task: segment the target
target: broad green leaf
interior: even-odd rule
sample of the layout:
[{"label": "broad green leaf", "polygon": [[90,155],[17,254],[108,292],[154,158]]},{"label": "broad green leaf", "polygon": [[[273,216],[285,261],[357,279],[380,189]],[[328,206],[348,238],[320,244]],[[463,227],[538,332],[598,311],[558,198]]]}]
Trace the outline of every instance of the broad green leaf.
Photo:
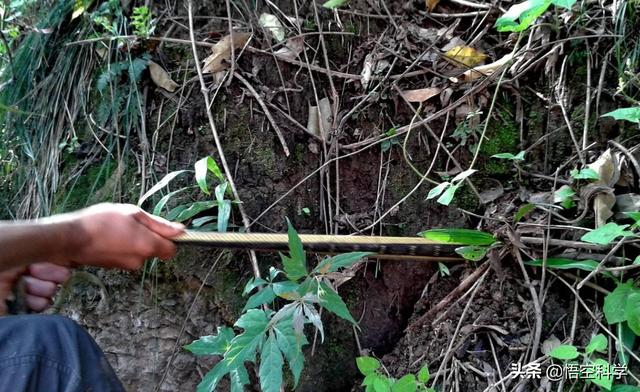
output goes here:
[{"label": "broad green leaf", "polygon": [[558,7],[566,8],[567,9],[571,9],[576,2],[578,0],[552,0],[551,3]]},{"label": "broad green leaf", "polygon": [[273,289],[271,285],[261,288],[263,289],[254,294],[248,299],[246,304],[243,309],[243,312],[249,309],[253,309],[269,303],[273,302],[276,296]]},{"label": "broad green leaf", "polygon": [[261,285],[265,285],[268,282],[261,278],[251,278],[247,283],[243,291],[243,295],[245,295],[249,294],[252,290]]},{"label": "broad green leaf", "polygon": [[634,225],[630,228],[632,229],[637,227],[640,226],[640,212],[634,212],[636,211],[632,212],[624,212],[625,215],[634,220]]},{"label": "broad green leaf", "polygon": [[607,113],[602,115],[602,117],[607,116],[613,117],[616,120],[624,120],[636,123],[640,123],[640,107],[632,107],[628,108],[621,108]]},{"label": "broad green leaf", "polygon": [[391,391],[394,392],[415,392],[417,389],[416,377],[412,374],[407,374],[392,384]]},{"label": "broad green leaf", "polygon": [[361,374],[365,376],[375,372],[376,370],[380,368],[381,364],[376,358],[366,356],[364,357],[356,357],[356,364]]},{"label": "broad green leaf", "polygon": [[289,249],[289,257],[281,255],[284,267],[284,270],[288,278],[293,281],[296,281],[308,275],[307,269],[306,256],[300,238],[288,219],[287,218]]},{"label": "broad green leaf", "polygon": [[209,392],[214,391],[217,385],[223,377],[236,368],[230,368],[228,363],[224,359],[215,365],[209,372],[207,372],[197,387],[196,392]]},{"label": "broad green leaf", "polygon": [[[561,269],[578,269],[586,271],[592,271],[596,269],[599,264],[597,261],[591,260],[577,260],[561,258],[547,258],[546,268]],[[536,259],[524,263],[527,265],[540,267],[543,266],[543,259]]]},{"label": "broad green leaf", "polygon": [[510,7],[508,11],[496,21],[495,25],[500,32],[519,32],[526,29],[540,16],[544,13],[551,4],[551,0],[528,0],[521,3],[516,4]]},{"label": "broad green leaf", "polygon": [[562,360],[571,360],[577,358],[579,354],[576,347],[572,345],[560,345],[551,350],[549,354],[551,357]]},{"label": "broad green leaf", "polygon": [[613,385],[611,389],[611,392],[640,392],[640,387],[631,385]]},{"label": "broad green leaf", "polygon": [[520,221],[527,215],[535,209],[537,207],[533,204],[529,203],[522,205],[518,210],[514,217],[514,223],[518,223]]},{"label": "broad green leaf", "polygon": [[329,0],[323,4],[323,7],[330,9],[334,9],[340,7],[344,5],[349,1],[347,0]]},{"label": "broad green leaf", "polygon": [[602,334],[598,334],[593,336],[585,349],[585,353],[590,354],[596,351],[601,353],[605,353],[608,345],[608,341],[606,337]]},{"label": "broad green leaf", "polygon": [[286,319],[276,324],[274,328],[277,340],[278,346],[284,355],[294,378],[294,388],[298,384],[301,373],[304,366],[304,355],[302,351],[302,347],[309,343],[304,335],[297,335],[293,327],[293,323],[292,319]]},{"label": "broad green leaf", "polygon": [[305,316],[312,325],[317,329],[320,334],[322,343],[324,340],[324,331],[322,321],[320,316],[318,312],[313,305],[302,304],[303,312]]},{"label": "broad green leaf", "polygon": [[460,185],[461,184],[454,184],[456,185],[451,185],[448,187],[446,189],[440,196],[437,200],[438,203],[444,205],[448,206],[452,201]]},{"label": "broad green leaf", "polygon": [[635,334],[628,326],[628,322],[620,322],[615,325],[616,329],[616,335],[618,339],[616,343],[616,350],[618,355],[619,363],[623,365],[629,365],[630,356],[626,349],[632,350],[634,346],[636,338]]},{"label": "broad green leaf", "polygon": [[603,359],[599,358],[594,360],[591,364],[594,370],[591,374],[594,376],[589,380],[595,384],[607,391],[611,390],[613,383],[613,377],[612,370],[608,362]]},{"label": "broad green leaf", "polygon": [[554,192],[554,196],[553,201],[555,203],[560,203],[563,207],[568,209],[574,206],[573,199],[576,193],[569,185],[564,185]]},{"label": "broad green leaf", "polygon": [[599,180],[600,178],[599,174],[594,170],[590,168],[586,168],[579,170],[575,169],[570,172],[571,177],[575,179]]},{"label": "broad green leaf", "polygon": [[629,327],[636,335],[640,335],[640,292],[636,291],[637,292],[633,292],[629,295],[625,305],[625,315]]},{"label": "broad green leaf", "polygon": [[198,201],[193,203],[188,207],[180,212],[173,220],[177,222],[183,222],[189,219],[202,212],[210,209],[216,206],[217,203],[214,201]]},{"label": "broad green leaf", "polygon": [[210,216],[205,216],[203,217],[197,218],[192,221],[191,224],[194,227],[200,227],[206,224],[215,220],[216,220],[216,217]]},{"label": "broad green leaf", "polygon": [[298,290],[300,285],[294,282],[290,281],[284,281],[282,282],[272,283],[273,291],[277,296],[285,299],[291,301],[293,301],[300,298],[300,295],[297,290]]},{"label": "broad green leaf", "polygon": [[217,232],[226,232],[227,230],[229,220],[231,211],[231,200],[218,201],[218,203]]},{"label": "broad green leaf", "polygon": [[167,185],[168,183],[181,174],[189,171],[187,170],[180,170],[178,171],[170,172],[161,180],[145,193],[139,200],[137,205],[140,206],[151,196]]},{"label": "broad green leaf", "polygon": [[427,196],[427,200],[437,197],[443,193],[451,184],[448,182],[442,182],[435,187],[430,190]]},{"label": "broad green leaf", "polygon": [[260,358],[259,374],[261,390],[264,392],[279,392],[282,384],[283,372],[282,368],[284,363],[281,351],[278,346],[275,334],[271,333],[262,347]]},{"label": "broad green leaf", "polygon": [[626,320],[625,305],[629,296],[633,293],[639,291],[632,285],[634,284],[630,281],[626,283],[620,284],[609,294],[605,296],[603,309],[606,319],[609,324],[613,324],[622,322]]},{"label": "broad green leaf", "polygon": [[375,392],[390,392],[391,390],[391,380],[385,377],[379,376],[373,380],[373,387]]},{"label": "broad green leaf", "polygon": [[250,381],[248,373],[243,364],[230,372],[231,384],[231,392],[244,392],[245,388],[243,387],[248,384]]},{"label": "broad green leaf", "polygon": [[633,232],[625,230],[630,225],[619,225],[613,222],[610,222],[592,231],[587,233],[581,237],[581,240],[585,242],[601,245],[607,245],[609,244],[619,237],[623,236],[624,237],[633,236]]},{"label": "broad green leaf", "polygon": [[456,175],[452,180],[452,182],[456,183],[460,182],[464,180],[470,176],[478,170],[472,169],[468,169]]},{"label": "broad green leaf", "polygon": [[154,207],[153,211],[153,215],[160,216],[161,213],[169,199],[178,193],[190,188],[182,188],[175,191],[173,191],[169,193],[162,197],[159,201]]},{"label": "broad green leaf", "polygon": [[324,282],[319,283],[318,297],[321,299],[320,305],[324,308],[342,318],[350,322],[355,325],[358,323],[353,318],[350,313],[346,305],[338,294]]},{"label": "broad green leaf", "polygon": [[485,257],[487,253],[489,248],[485,246],[466,246],[460,247],[455,249],[455,252],[467,260],[473,261],[477,261],[481,260]]},{"label": "broad green leaf", "polygon": [[220,169],[213,158],[207,157],[199,160],[194,164],[195,174],[195,178],[198,185],[202,191],[208,195],[210,194],[207,184],[207,173],[210,172],[221,182],[225,181],[224,177]]},{"label": "broad green leaf", "polygon": [[230,369],[240,366],[246,361],[254,361],[257,347],[261,344],[265,336],[266,329],[268,325],[269,320],[265,311],[256,309],[250,309],[238,319],[234,326],[244,329],[243,333],[237,336],[231,341],[230,346],[226,353],[224,358],[220,363],[226,363]]},{"label": "broad green leaf", "polygon": [[191,206],[191,204],[184,204],[177,206],[169,211],[164,218],[170,221],[174,221],[178,216],[181,213]]},{"label": "broad green leaf", "polygon": [[516,161],[524,161],[525,153],[525,151],[520,151],[519,153],[515,155],[511,153],[501,153],[492,155],[491,158],[504,159],[506,159]]},{"label": "broad green leaf", "polygon": [[425,365],[419,370],[418,375],[418,381],[422,383],[426,383],[429,381],[430,377],[430,375],[429,370],[427,365]]},{"label": "broad green leaf", "polygon": [[369,387],[373,388],[373,380],[378,377],[380,377],[375,373],[371,373],[366,376],[365,376],[361,385],[367,387],[367,391],[371,390]]},{"label": "broad green leaf", "polygon": [[187,350],[196,355],[223,355],[228,348],[230,342],[235,336],[232,328],[226,327],[217,327],[217,335],[204,336],[183,347]]},{"label": "broad green leaf", "polygon": [[489,246],[496,242],[496,241],[493,235],[482,231],[467,229],[433,229],[421,232],[418,235],[430,240],[446,244],[468,245]]},{"label": "broad green leaf", "polygon": [[348,268],[350,267],[363,258],[374,253],[368,252],[349,252],[351,253],[346,253],[327,258],[323,260],[314,268],[313,273],[325,274],[331,272],[335,272],[342,268]]}]

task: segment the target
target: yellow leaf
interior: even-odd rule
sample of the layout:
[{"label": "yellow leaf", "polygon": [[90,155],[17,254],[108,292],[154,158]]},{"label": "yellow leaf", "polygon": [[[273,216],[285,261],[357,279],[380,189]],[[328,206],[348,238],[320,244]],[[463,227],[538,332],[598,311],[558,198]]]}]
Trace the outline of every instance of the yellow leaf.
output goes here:
[{"label": "yellow leaf", "polygon": [[429,12],[432,12],[435,7],[436,7],[440,0],[426,0],[426,6]]},{"label": "yellow leaf", "polygon": [[252,35],[249,33],[233,32],[233,43],[231,39],[231,35],[226,36],[213,46],[211,55],[204,60],[203,73],[216,73],[225,69],[226,69],[231,58],[231,50],[232,44],[234,49],[239,49],[243,47]]},{"label": "yellow leaf", "polygon": [[168,73],[161,66],[154,62],[150,60],[149,65],[150,75],[152,80],[157,86],[162,88],[170,92],[174,92],[179,86],[176,82],[173,81]]},{"label": "yellow leaf", "polygon": [[482,53],[475,49],[467,46],[456,46],[445,53],[444,57],[451,62],[458,65],[463,64],[468,67],[472,67],[479,64],[485,60],[488,56],[486,54]]},{"label": "yellow leaf", "polygon": [[85,11],[85,10],[84,6],[81,6],[73,11],[71,18],[72,21],[82,15]]}]

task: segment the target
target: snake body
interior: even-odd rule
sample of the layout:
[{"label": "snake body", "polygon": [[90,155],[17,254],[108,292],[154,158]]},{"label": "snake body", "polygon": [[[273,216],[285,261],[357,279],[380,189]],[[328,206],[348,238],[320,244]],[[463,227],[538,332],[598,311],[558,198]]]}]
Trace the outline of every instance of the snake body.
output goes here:
[{"label": "snake body", "polygon": [[[301,234],[299,236],[303,246],[308,251],[320,253],[339,253],[359,251],[376,253],[377,257],[395,259],[405,258],[444,259],[457,259],[455,249],[463,244],[443,243],[419,237],[385,237],[333,235]],[[219,248],[248,249],[270,251],[287,251],[289,247],[288,234],[256,233],[227,233],[187,231],[173,240],[176,242],[208,246]]]}]

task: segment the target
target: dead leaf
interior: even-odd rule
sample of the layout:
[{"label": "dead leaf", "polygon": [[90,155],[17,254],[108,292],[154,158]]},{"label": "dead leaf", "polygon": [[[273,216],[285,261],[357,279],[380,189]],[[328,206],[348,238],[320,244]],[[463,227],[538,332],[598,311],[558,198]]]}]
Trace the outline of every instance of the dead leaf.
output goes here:
[{"label": "dead leaf", "polygon": [[463,40],[458,36],[454,36],[450,38],[449,37],[449,42],[447,44],[440,48],[441,51],[446,52],[447,52],[457,47],[465,46],[466,44],[464,40]]},{"label": "dead leaf", "polygon": [[598,228],[605,225],[607,221],[613,214],[612,209],[616,202],[616,196],[612,193],[600,193],[595,196],[593,204],[595,216],[595,227]]},{"label": "dead leaf", "polygon": [[373,53],[370,53],[366,55],[363,67],[361,74],[362,78],[361,81],[363,88],[367,88],[372,76],[375,61]]},{"label": "dead leaf", "polygon": [[174,92],[179,86],[176,82],[173,81],[167,71],[163,69],[160,65],[150,60],[149,65],[150,76],[152,80],[157,86],[162,88],[170,92]]},{"label": "dead leaf", "polygon": [[267,13],[262,13],[259,18],[259,22],[260,26],[264,28],[271,33],[274,39],[278,42],[284,41],[285,37],[285,32],[284,28],[277,17],[271,14]]},{"label": "dead leaf", "polygon": [[276,55],[290,59],[297,59],[304,49],[304,36],[295,37],[291,38],[286,41],[285,46],[274,52]]},{"label": "dead leaf", "polygon": [[549,355],[550,352],[555,348],[561,345],[561,341],[554,335],[552,335],[542,343],[542,351],[545,355]]},{"label": "dead leaf", "polygon": [[466,71],[459,77],[453,77],[449,79],[454,83],[465,82],[469,82],[477,79],[481,77],[490,75],[513,59],[513,54],[509,54],[492,63],[475,67],[471,69]]},{"label": "dead leaf", "polygon": [[331,105],[329,99],[325,97],[318,102],[318,106],[309,106],[309,113],[307,125],[307,130],[321,140],[327,140],[327,135],[330,130],[331,124]]},{"label": "dead leaf", "polygon": [[401,92],[402,97],[409,102],[413,102],[420,103],[440,94],[442,88],[434,87],[427,88],[412,90],[405,90]]},{"label": "dead leaf", "polygon": [[613,187],[618,182],[620,174],[618,158],[612,153],[611,148],[604,151],[597,160],[587,166],[599,174],[599,179],[595,183]]},{"label": "dead leaf", "polygon": [[436,7],[440,0],[426,0],[426,6],[429,12],[432,12],[435,7]]},{"label": "dead leaf", "polygon": [[489,56],[473,48],[466,46],[456,46],[449,50],[445,54],[445,59],[447,59],[454,64],[457,65],[463,64],[469,67],[473,67],[479,64],[485,60]]},{"label": "dead leaf", "polygon": [[244,47],[244,46],[251,36],[251,33],[233,32],[233,43],[231,39],[231,35],[226,36],[213,46],[211,55],[204,60],[203,73],[216,73],[226,69],[231,58],[231,51],[232,43],[234,50]]}]

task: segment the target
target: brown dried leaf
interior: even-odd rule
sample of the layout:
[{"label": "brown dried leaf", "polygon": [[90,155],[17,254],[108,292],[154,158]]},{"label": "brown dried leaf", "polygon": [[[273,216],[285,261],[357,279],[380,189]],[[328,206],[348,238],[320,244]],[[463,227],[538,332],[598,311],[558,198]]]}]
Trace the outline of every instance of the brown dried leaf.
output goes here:
[{"label": "brown dried leaf", "polygon": [[300,36],[291,38],[286,41],[285,46],[274,52],[276,55],[290,59],[297,59],[304,49],[304,36]]},{"label": "brown dried leaf", "polygon": [[440,0],[426,0],[426,6],[429,12],[432,12],[435,7],[436,7]]},{"label": "brown dried leaf", "polygon": [[234,49],[240,49],[245,45],[251,36],[251,33],[233,32],[233,43],[231,39],[231,35],[226,36],[219,41],[212,49],[212,54],[204,60],[203,73],[216,73],[226,69],[231,58],[231,50],[232,44]]},{"label": "brown dried leaf", "polygon": [[488,76],[490,75],[513,59],[512,54],[509,54],[496,61],[492,63],[475,67],[465,72],[459,77],[453,77],[449,79],[455,83],[465,82],[469,82],[477,79],[483,76]]},{"label": "brown dried leaf", "polygon": [[163,69],[160,65],[150,60],[149,65],[150,75],[152,80],[157,86],[162,88],[170,92],[174,92],[179,86],[176,82],[173,81],[167,71]]},{"label": "brown dried leaf", "polygon": [[409,102],[413,102],[420,103],[440,94],[442,88],[432,87],[420,89],[412,90],[406,90],[401,92],[402,97]]}]

